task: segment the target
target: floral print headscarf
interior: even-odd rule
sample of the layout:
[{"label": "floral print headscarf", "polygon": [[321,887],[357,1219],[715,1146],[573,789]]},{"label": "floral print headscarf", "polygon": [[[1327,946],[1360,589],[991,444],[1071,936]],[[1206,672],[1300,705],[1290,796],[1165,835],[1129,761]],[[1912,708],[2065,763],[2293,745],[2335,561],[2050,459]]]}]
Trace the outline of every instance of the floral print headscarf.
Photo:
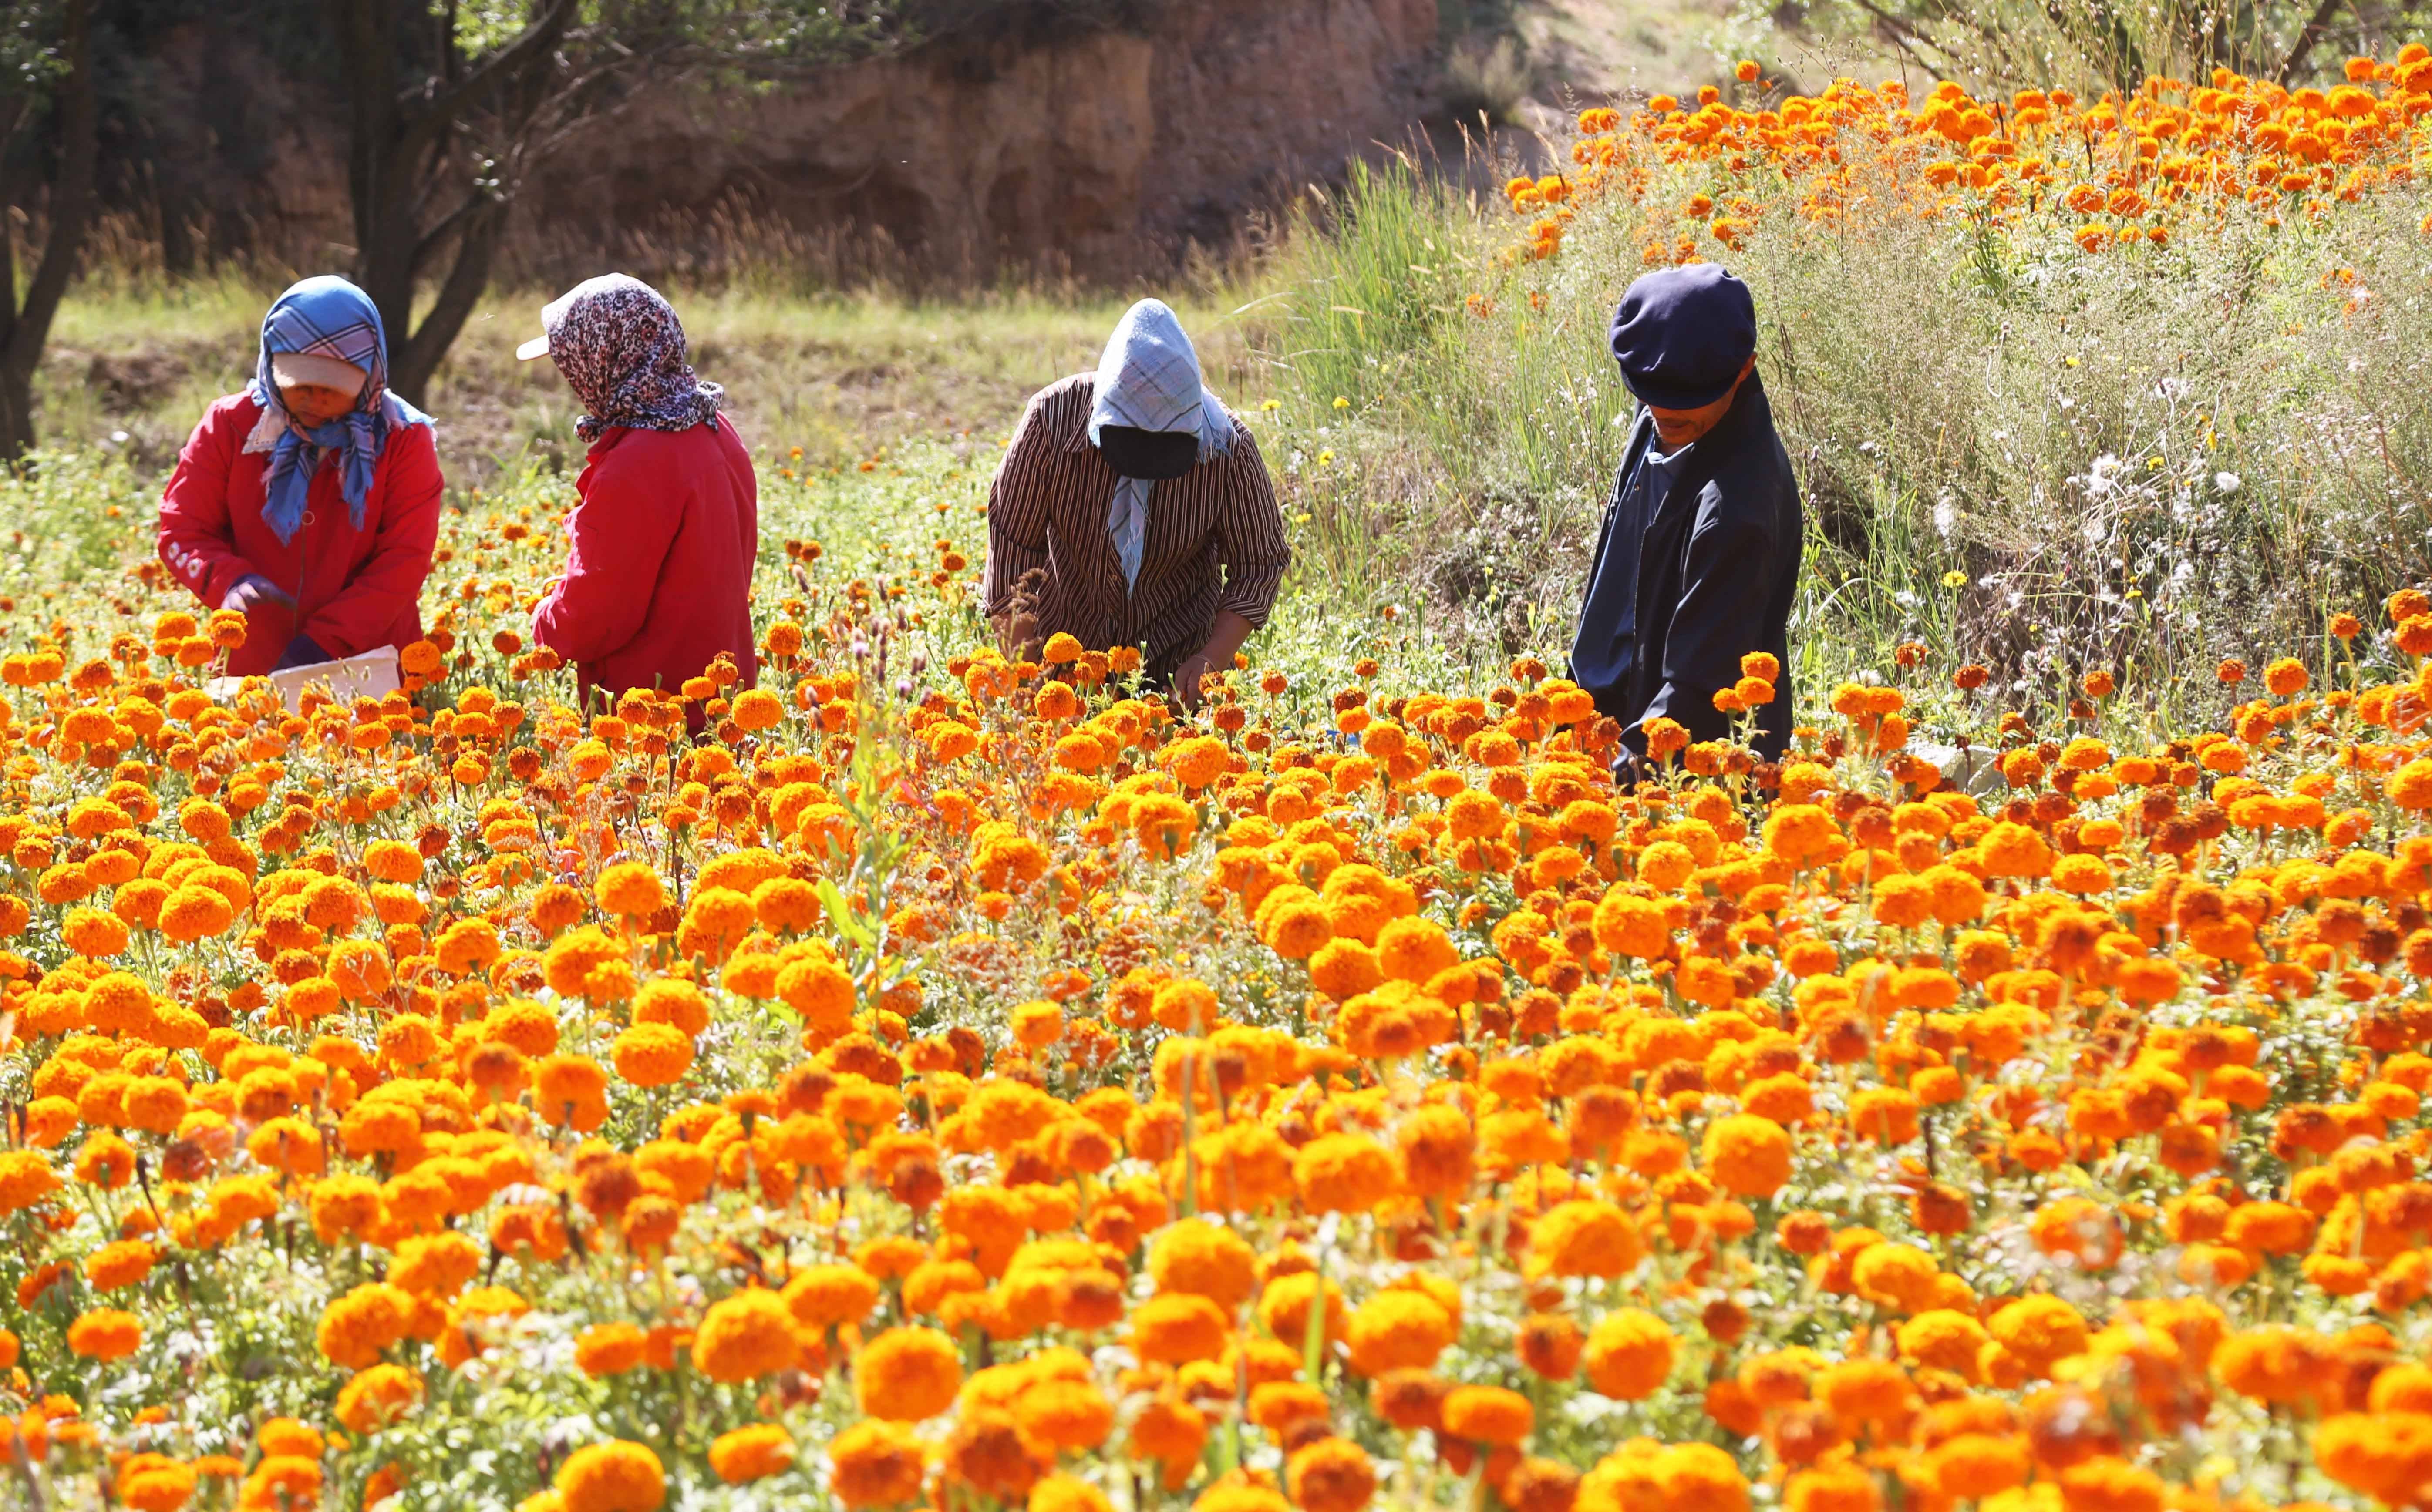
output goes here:
[{"label": "floral print headscarf", "polygon": [[684,332],[670,303],[648,284],[623,274],[589,278],[546,307],[542,314],[549,355],[586,412],[576,424],[578,436],[589,443],[612,426],[680,432],[711,419],[722,405],[723,388],[698,378],[687,362]]}]

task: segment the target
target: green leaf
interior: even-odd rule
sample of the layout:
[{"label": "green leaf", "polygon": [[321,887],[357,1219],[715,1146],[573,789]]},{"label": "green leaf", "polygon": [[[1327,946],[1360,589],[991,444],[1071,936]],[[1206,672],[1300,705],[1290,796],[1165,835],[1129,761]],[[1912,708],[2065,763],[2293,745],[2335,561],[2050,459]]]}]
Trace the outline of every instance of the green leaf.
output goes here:
[{"label": "green leaf", "polygon": [[853,914],[842,893],[832,880],[822,878],[818,884],[819,894],[833,924],[857,946],[867,949],[874,945],[874,934],[869,926]]}]

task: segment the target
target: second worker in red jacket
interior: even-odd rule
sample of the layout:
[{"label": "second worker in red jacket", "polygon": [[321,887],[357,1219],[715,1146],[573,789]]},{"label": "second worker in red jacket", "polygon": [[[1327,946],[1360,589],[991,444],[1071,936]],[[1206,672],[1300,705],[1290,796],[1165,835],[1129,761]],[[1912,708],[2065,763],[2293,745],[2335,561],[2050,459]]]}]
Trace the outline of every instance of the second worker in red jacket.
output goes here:
[{"label": "second worker in red jacket", "polygon": [[656,689],[672,695],[725,654],[750,686],[757,676],[749,596],[758,547],[755,475],[749,454],[721,407],[721,387],[699,379],[687,362],[685,337],[674,310],[654,289],[625,275],[608,275],[584,281],[544,309],[544,336],[518,348],[521,359],[549,355],[585,410],[576,432],[590,445],[569,526],[571,540],[565,573],[534,612],[534,639],[576,664],[585,710],[596,713],[630,688]]}]

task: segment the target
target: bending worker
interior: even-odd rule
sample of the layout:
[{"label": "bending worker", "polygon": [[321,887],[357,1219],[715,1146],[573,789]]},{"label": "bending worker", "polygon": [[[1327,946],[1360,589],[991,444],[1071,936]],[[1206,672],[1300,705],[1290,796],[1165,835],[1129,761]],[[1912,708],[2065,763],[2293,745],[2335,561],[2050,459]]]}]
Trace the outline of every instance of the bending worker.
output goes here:
[{"label": "bending worker", "polygon": [[1157,300],[1142,300],[1122,317],[1094,373],[1069,377],[1033,396],[991,487],[983,592],[986,613],[1005,629],[1025,574],[1043,574],[1036,598],[1039,639],[1067,631],[1090,649],[1140,648],[1145,682],[1170,688],[1188,705],[1199,702],[1204,677],[1230,670],[1241,643],[1266,620],[1291,556],[1271,479],[1252,435],[1205,386],[1194,349],[1171,309]]},{"label": "bending worker", "polygon": [[1641,403],[1599,535],[1571,655],[1571,675],[1624,730],[1628,767],[1646,755],[1645,722],[1662,715],[1686,728],[1693,742],[1724,739],[1731,724],[1713,697],[1739,681],[1744,655],[1768,652],[1782,664],[1776,697],[1762,708],[1755,744],[1761,756],[1778,761],[1786,748],[1792,714],[1787,627],[1804,539],[1796,481],[1754,363],[1756,329],[1752,298],[1744,283],[1714,264],[1696,264],[1648,273],[1630,285],[1614,316],[1610,341],[1625,382]]},{"label": "bending worker", "polygon": [[[674,695],[725,653],[748,688],[757,674],[749,595],[758,549],[756,473],[723,403],[722,387],[699,379],[688,363],[686,338],[673,307],[651,287],[626,275],[587,279],[543,309],[544,335],[516,349],[523,361],[549,355],[584,410],[575,430],[589,446],[568,525],[570,543],[565,572],[534,611],[534,639],[576,664],[583,705],[595,713],[635,687]],[[696,733],[705,723],[703,708],[694,703],[686,714]]]},{"label": "bending worker", "polygon": [[207,607],[245,613],[247,638],[229,654],[228,673],[243,676],[331,661],[419,640],[418,596],[433,560],[443,485],[430,417],[388,390],[383,329],[376,308],[364,293],[344,278],[327,275],[299,281],[279,296],[264,317],[254,376],[245,390],[214,402],[193,432],[164,492],[158,523],[159,555]]}]

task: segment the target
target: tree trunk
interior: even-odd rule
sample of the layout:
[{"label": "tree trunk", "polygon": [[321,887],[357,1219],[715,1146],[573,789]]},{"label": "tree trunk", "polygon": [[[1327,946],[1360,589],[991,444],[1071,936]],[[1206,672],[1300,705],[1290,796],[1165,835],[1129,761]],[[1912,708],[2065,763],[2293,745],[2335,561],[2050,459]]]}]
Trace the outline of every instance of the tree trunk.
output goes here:
[{"label": "tree trunk", "polygon": [[356,238],[355,277],[379,310],[393,353],[410,330],[413,298],[411,250],[417,239],[411,213],[412,179],[394,160],[398,90],[394,16],[390,0],[344,0],[336,7],[339,44],[350,103],[348,185]]},{"label": "tree trunk", "polygon": [[19,458],[35,444],[31,381],[47,341],[48,329],[67,291],[94,207],[97,151],[97,98],[90,42],[93,0],[64,0],[60,51],[66,66],[55,97],[59,126],[58,168],[50,194],[48,233],[39,260],[21,304],[14,300],[13,257],[8,260],[8,283],[0,287],[0,299],[10,307],[0,311],[0,460]]},{"label": "tree trunk", "polygon": [[[487,287],[513,183],[476,186],[449,140],[463,120],[502,93],[529,93],[576,13],[574,0],[550,0],[519,36],[461,77],[451,59],[435,76],[416,71],[416,90],[402,89],[396,0],[338,0],[338,30],[351,102],[349,184],[357,241],[355,277],[379,310],[389,345],[391,388],[418,404],[434,372]],[[412,320],[417,283],[443,254],[450,259],[434,304],[417,327]],[[433,218],[432,203],[455,208]]]},{"label": "tree trunk", "polygon": [[438,365],[463,328],[487,286],[494,257],[506,216],[505,204],[486,205],[474,212],[459,231],[454,261],[434,303],[407,341],[392,344],[392,387],[417,405]]}]

